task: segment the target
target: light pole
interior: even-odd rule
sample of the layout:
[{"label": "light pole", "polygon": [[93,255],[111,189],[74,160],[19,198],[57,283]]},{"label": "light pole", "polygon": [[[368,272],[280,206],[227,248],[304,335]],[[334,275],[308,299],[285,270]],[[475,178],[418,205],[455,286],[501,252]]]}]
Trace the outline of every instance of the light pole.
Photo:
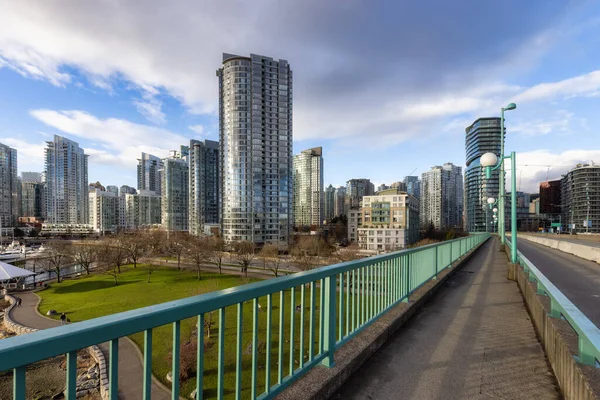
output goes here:
[{"label": "light pole", "polygon": [[[491,197],[490,196],[487,200],[487,204],[488,203],[490,210],[497,202],[497,200],[495,198]],[[488,219],[489,211],[486,210],[486,232],[488,232]]]},{"label": "light pole", "polygon": [[505,111],[507,111],[516,109],[516,103],[510,103],[505,107],[501,108],[501,146],[500,153],[501,157],[500,161],[499,190],[499,207],[500,211],[499,216],[499,221],[498,225],[499,233],[502,232],[501,236],[501,242],[504,246],[505,242],[505,238],[504,234],[505,230],[505,184],[504,180],[505,176],[505,170],[503,161],[504,153],[505,132],[504,127],[504,115]]},{"label": "light pole", "polygon": [[501,239],[501,243],[505,244],[505,212],[504,159],[511,159],[511,254],[511,262],[517,263],[517,250],[516,195],[516,153],[512,151],[510,156],[504,156],[504,111],[513,110],[517,107],[514,103],[511,103],[501,109],[501,152],[499,158],[493,153],[486,153],[481,156],[480,161],[481,166],[486,167],[486,179],[490,179],[492,171],[500,168],[499,185],[499,194],[498,205],[499,211],[498,232]]}]

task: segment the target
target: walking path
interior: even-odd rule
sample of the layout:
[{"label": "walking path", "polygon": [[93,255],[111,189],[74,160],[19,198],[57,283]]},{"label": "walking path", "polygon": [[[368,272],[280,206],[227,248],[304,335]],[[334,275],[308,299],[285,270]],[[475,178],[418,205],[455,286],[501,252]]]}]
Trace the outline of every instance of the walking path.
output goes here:
[{"label": "walking path", "polygon": [[560,399],[556,381],[540,344],[516,283],[507,279],[507,257],[499,251],[498,241],[492,238],[468,262],[449,279],[436,295],[383,347],[356,373],[333,399],[396,399],[401,398],[422,399]]},{"label": "walking path", "polygon": [[[133,400],[142,399],[143,381],[143,368],[136,345],[132,342],[123,338],[119,340],[119,398],[125,400]],[[22,325],[39,329],[47,329],[60,325],[59,321],[42,316],[36,311],[39,300],[38,296],[31,292],[24,292],[16,295],[22,299],[22,306],[13,308],[11,312],[11,316],[14,321]],[[167,400],[171,398],[170,392],[153,382],[152,387],[152,399],[161,400]],[[99,344],[108,362],[109,358],[108,343]]]}]

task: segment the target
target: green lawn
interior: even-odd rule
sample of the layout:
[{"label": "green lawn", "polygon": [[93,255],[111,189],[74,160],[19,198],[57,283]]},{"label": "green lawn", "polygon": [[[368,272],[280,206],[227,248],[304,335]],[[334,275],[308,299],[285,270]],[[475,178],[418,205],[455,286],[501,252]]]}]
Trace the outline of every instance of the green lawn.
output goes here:
[{"label": "green lawn", "polygon": [[[50,309],[66,312],[73,323],[79,321],[187,297],[215,289],[219,290],[243,284],[246,280],[237,276],[213,273],[202,273],[202,280],[198,281],[195,272],[165,267],[154,272],[151,277],[151,283],[147,283],[147,273],[142,265],[137,268],[125,267],[119,277],[119,285],[115,287],[111,276],[98,274],[54,284],[48,289],[38,293],[41,297],[40,311],[44,314]],[[225,318],[225,398],[234,398],[236,357],[237,315],[236,305],[226,309]],[[171,368],[168,358],[172,344],[172,326],[161,326],[153,330],[153,371],[156,377],[168,386],[165,376]],[[242,376],[243,398],[250,398],[251,373],[252,309],[252,302],[246,302],[243,307],[242,361],[243,369]],[[218,317],[216,311],[211,337],[205,346],[204,398],[215,398],[217,386],[217,357]],[[266,376],[265,367],[266,319],[267,297],[258,299],[263,311],[258,313],[258,352],[257,382],[259,395],[264,391]],[[277,382],[279,346],[279,294],[274,294],[273,301],[270,380],[272,385]],[[290,369],[290,316],[292,312],[291,295],[288,290],[284,296],[284,314],[283,377],[287,376]],[[181,321],[181,343],[189,340],[195,327],[197,318]],[[308,356],[309,291],[306,290],[304,336],[304,357]],[[295,354],[298,354],[300,343],[300,312],[293,312],[295,321]],[[182,383],[181,394],[187,398],[195,387],[195,377]],[[315,352],[318,351],[319,290],[317,288],[316,315]],[[130,337],[143,349],[143,334],[139,333]],[[293,304],[300,304],[300,292],[298,288]],[[297,359],[293,369],[300,367]]]}]

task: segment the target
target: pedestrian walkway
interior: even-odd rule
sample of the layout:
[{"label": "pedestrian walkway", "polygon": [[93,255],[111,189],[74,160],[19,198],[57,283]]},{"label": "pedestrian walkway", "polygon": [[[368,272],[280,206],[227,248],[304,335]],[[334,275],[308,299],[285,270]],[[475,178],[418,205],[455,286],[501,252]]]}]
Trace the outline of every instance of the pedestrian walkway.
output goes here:
[{"label": "pedestrian walkway", "polygon": [[500,252],[497,240],[491,239],[447,281],[437,294],[383,347],[350,379],[333,399],[560,399],[556,381],[535,332],[516,283],[507,279],[507,259],[505,254]]},{"label": "pedestrian walkway", "polygon": [[[119,342],[119,399],[128,400],[133,400],[142,399],[143,379],[143,367],[139,355],[137,347],[131,341],[121,338]],[[51,319],[40,315],[36,310],[39,299],[37,295],[31,292],[24,292],[16,295],[22,299],[22,303],[21,307],[14,307],[11,313],[11,318],[16,322],[22,325],[38,329],[46,329],[61,325],[60,321]],[[161,400],[167,400],[171,398],[170,392],[153,382],[152,387],[152,399]],[[104,343],[98,346],[102,349],[108,363],[109,358],[108,343]]]}]

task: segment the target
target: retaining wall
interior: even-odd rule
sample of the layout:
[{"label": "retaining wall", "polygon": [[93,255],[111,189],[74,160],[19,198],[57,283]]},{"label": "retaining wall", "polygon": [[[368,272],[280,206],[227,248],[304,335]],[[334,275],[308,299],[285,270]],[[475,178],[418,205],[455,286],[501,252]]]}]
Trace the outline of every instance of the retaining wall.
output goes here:
[{"label": "retaining wall", "polygon": [[580,244],[561,240],[551,239],[544,237],[539,237],[532,235],[519,234],[518,237],[539,244],[571,254],[584,259],[600,263],[600,247],[589,246],[584,244]]}]

